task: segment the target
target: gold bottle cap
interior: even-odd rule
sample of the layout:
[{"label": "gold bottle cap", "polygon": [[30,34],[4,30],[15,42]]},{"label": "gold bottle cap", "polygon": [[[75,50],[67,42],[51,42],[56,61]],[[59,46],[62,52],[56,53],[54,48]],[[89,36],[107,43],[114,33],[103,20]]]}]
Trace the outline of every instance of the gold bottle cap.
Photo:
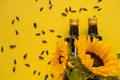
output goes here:
[{"label": "gold bottle cap", "polygon": [[97,24],[97,18],[95,17],[90,17],[92,18],[88,18],[88,23],[89,25],[93,25]]},{"label": "gold bottle cap", "polygon": [[79,19],[70,19],[70,25],[79,25]]}]

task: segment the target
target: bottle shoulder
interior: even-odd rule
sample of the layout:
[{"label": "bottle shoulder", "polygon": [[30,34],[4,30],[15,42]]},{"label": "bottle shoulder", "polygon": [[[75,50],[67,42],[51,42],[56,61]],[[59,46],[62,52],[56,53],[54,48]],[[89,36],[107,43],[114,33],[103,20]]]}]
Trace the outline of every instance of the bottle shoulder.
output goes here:
[{"label": "bottle shoulder", "polygon": [[69,42],[70,41],[76,39],[77,39],[79,38],[74,36],[70,36],[66,38],[65,37],[65,41]]},{"label": "bottle shoulder", "polygon": [[87,36],[91,38],[92,41],[94,37],[95,38],[96,38],[100,40],[103,40],[103,37],[99,35],[91,34],[90,34]]},{"label": "bottle shoulder", "polygon": [[103,37],[99,35],[96,36],[96,38],[100,39],[98,40],[103,40]]}]

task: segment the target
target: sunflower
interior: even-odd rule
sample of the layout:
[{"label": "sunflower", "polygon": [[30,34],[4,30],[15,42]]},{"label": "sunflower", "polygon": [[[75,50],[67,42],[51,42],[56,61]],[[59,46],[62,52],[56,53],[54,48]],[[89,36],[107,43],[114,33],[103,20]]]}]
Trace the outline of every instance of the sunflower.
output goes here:
[{"label": "sunflower", "polygon": [[54,54],[53,55],[52,60],[51,58],[51,63],[55,77],[56,77],[56,80],[58,80],[63,76],[66,69],[67,65],[72,67],[72,66],[68,58],[69,53],[68,50],[68,43],[63,41],[59,41],[61,42],[58,42],[56,50]]},{"label": "sunflower", "polygon": [[75,45],[78,49],[78,56],[82,63],[85,67],[86,68],[95,74],[97,74],[105,77],[110,76],[115,76],[117,72],[117,58],[115,54],[110,51],[110,47],[109,49],[108,46],[102,41],[97,40],[99,39],[94,38],[92,42],[89,37],[87,37],[81,36],[83,37],[79,37],[79,39],[74,42]]}]

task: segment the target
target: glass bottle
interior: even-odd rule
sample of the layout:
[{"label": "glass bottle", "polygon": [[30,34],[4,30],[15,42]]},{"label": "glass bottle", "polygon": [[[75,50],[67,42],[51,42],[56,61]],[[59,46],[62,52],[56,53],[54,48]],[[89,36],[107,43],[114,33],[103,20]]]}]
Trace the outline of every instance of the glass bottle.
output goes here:
[{"label": "glass bottle", "polygon": [[70,48],[71,52],[73,52],[75,57],[77,57],[77,50],[74,44],[74,40],[78,38],[79,34],[78,25],[79,27],[79,19],[70,19],[70,24],[69,37],[64,39],[66,40],[64,41],[67,41]]},{"label": "glass bottle", "polygon": [[92,17],[88,19],[88,35],[90,36],[91,40],[92,41],[94,37],[100,39],[98,40],[102,40],[102,37],[99,35],[98,34],[97,22],[97,18],[96,17]]}]

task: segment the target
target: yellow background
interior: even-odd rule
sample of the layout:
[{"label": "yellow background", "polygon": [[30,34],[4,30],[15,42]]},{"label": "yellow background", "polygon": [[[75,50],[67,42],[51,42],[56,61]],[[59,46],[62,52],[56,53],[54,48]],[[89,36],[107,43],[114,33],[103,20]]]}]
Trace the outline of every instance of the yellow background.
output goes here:
[{"label": "yellow background", "polygon": [[[44,80],[45,75],[48,74],[48,80],[53,80],[50,75],[52,72],[50,69],[49,65],[47,63],[49,62],[51,55],[55,50],[56,44],[59,39],[60,41],[60,39],[55,36],[58,35],[62,35],[62,39],[63,39],[68,36],[69,26],[69,19],[72,18],[78,18],[80,22],[79,23],[79,34],[82,35],[87,35],[87,31],[88,27],[87,21],[88,17],[95,15],[98,17],[98,27],[99,33],[103,38],[106,43],[110,46],[112,51],[115,53],[119,53],[120,51],[120,35],[119,37],[120,31],[120,4],[120,0],[104,0],[98,4],[97,0],[51,0],[53,5],[52,9],[50,10],[49,11],[49,6],[50,6],[48,2],[50,0],[38,0],[37,2],[34,0],[0,0],[0,49],[3,45],[4,51],[1,53],[0,51],[0,80]],[[66,17],[63,17],[60,13],[65,12],[65,8],[69,8],[71,5],[71,8],[77,11],[76,13],[71,13],[69,12]],[[38,57],[43,50],[49,50],[49,55],[43,54],[44,60],[39,60],[39,58]],[[98,12],[97,9],[93,9],[93,5],[94,7],[95,5],[99,5],[102,9],[102,10]],[[89,10],[87,11],[78,12],[81,7],[87,8]],[[8,46],[12,44],[16,44],[16,48],[12,49],[8,48],[10,47]],[[26,52],[28,54],[27,59],[23,61],[23,57]],[[37,23],[37,27],[36,29],[32,26],[35,21]],[[48,43],[43,45],[42,41],[43,39],[48,41]],[[16,72],[14,73],[13,74],[12,70],[14,66],[16,67]],[[55,31],[54,33],[50,33],[49,29],[54,29]],[[19,34],[18,37],[15,33],[15,30],[18,30]],[[27,66],[23,65],[27,63],[31,64],[30,65],[30,67],[25,67]],[[35,34],[40,32],[42,34],[39,36],[35,36]],[[44,36],[41,32],[43,29],[46,33]],[[16,66],[13,62],[15,58],[17,62]],[[11,23],[14,18],[15,20],[15,21],[13,25],[11,25]],[[32,74],[35,69],[37,71],[35,75]],[[42,11],[40,13],[40,7],[44,7]],[[20,20],[21,21],[16,20],[16,16],[18,16]],[[41,72],[40,76],[38,76],[38,72]]]}]

